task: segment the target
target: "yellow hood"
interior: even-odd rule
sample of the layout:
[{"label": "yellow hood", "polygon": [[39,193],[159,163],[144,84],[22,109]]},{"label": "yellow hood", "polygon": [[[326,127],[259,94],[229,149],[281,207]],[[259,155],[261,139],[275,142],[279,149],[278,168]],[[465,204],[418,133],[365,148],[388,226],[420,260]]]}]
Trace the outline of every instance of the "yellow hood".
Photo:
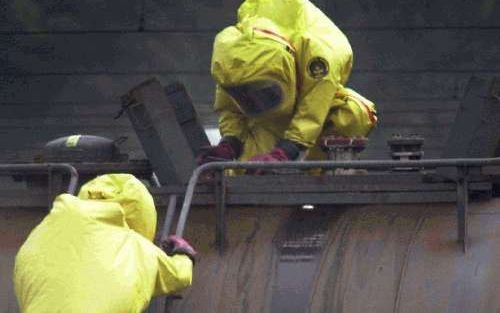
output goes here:
[{"label": "yellow hood", "polygon": [[128,174],[106,174],[98,177],[87,183],[81,187],[78,197],[83,200],[101,200],[107,202],[113,202],[120,205],[123,211],[127,225],[133,230],[142,235],[152,242],[156,229],[157,215],[153,199],[146,187],[136,178],[132,175]]},{"label": "yellow hood", "polygon": [[240,85],[251,82],[266,80],[272,80],[277,82],[281,85],[285,98],[281,107],[292,106],[295,101],[296,91],[296,72],[294,55],[295,49],[287,39],[280,32],[279,28],[268,19],[261,19],[259,28],[249,24],[243,25],[239,28],[233,26],[225,29],[215,38],[211,70],[212,76],[221,87],[228,87]]}]

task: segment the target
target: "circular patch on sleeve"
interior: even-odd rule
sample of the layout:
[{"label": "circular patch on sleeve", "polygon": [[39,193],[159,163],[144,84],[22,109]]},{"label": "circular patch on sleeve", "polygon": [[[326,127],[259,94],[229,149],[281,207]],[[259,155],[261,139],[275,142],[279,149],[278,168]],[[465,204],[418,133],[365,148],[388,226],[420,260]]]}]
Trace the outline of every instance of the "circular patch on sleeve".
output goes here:
[{"label": "circular patch on sleeve", "polygon": [[327,61],[323,58],[319,57],[316,57],[310,60],[307,68],[309,74],[312,78],[317,79],[324,77],[328,74],[329,70],[329,66]]}]

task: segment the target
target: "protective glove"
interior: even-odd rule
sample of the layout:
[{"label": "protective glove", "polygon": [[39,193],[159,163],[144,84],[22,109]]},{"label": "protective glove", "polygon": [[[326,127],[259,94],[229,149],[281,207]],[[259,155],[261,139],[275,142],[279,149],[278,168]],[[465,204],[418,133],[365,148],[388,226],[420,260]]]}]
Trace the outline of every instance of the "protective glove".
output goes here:
[{"label": "protective glove", "polygon": [[[302,146],[288,140],[282,139],[278,143],[271,151],[270,153],[266,154],[256,155],[249,159],[249,161],[277,162],[284,161],[288,161],[296,159],[299,155]],[[246,173],[260,175],[264,174],[268,172],[268,170],[260,169],[254,169],[246,171],[248,172]]]},{"label": "protective glove", "polygon": [[290,160],[285,151],[281,148],[275,147],[270,153],[266,154],[256,155],[249,159],[249,161],[254,161],[273,162],[284,161],[288,161]]},{"label": "protective glove", "polygon": [[210,162],[221,161],[229,161],[237,158],[240,156],[242,148],[242,144],[240,140],[235,137],[230,136],[228,137],[224,137],[218,145],[214,146],[210,146],[202,148],[203,152],[198,156],[197,161],[197,165],[202,165]]},{"label": "protective glove", "polygon": [[195,257],[197,253],[194,249],[186,240],[181,237],[173,235],[171,235],[161,242],[161,246],[167,255],[172,256],[177,254],[184,255],[188,256],[195,265]]}]

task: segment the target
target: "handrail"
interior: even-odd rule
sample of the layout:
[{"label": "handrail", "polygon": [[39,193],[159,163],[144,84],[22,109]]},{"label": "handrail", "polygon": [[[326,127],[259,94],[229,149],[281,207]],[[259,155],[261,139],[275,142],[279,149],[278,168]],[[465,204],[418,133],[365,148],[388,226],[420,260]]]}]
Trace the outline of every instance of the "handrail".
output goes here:
[{"label": "handrail", "polygon": [[67,189],[67,193],[74,195],[78,184],[79,177],[78,172],[75,167],[70,164],[66,163],[28,163],[24,164],[0,164],[0,174],[12,172],[20,172],[35,173],[47,171],[49,173],[54,170],[66,171],[70,175],[70,179],[69,184]]},{"label": "handrail", "polygon": [[190,208],[195,188],[201,173],[211,170],[240,169],[275,169],[284,168],[305,169],[320,168],[324,169],[347,168],[380,169],[407,167],[472,167],[492,165],[500,165],[500,157],[498,158],[476,158],[466,159],[462,158],[452,159],[433,159],[405,161],[379,160],[353,161],[307,161],[293,162],[289,161],[285,162],[242,162],[238,161],[224,162],[216,162],[208,163],[198,167],[194,170],[187,187],[175,235],[182,236],[184,231],[185,225]]},{"label": "handrail", "polygon": [[[349,161],[310,161],[264,162],[260,161],[256,162],[241,162],[237,161],[208,163],[198,167],[194,170],[187,186],[183,203],[177,224],[176,233],[177,236],[182,236],[184,232],[185,226],[190,209],[195,189],[199,178],[204,172],[216,170],[221,172],[227,169],[281,169],[285,168],[302,169],[312,169],[317,168],[328,169],[345,168],[378,169],[388,169],[405,167],[418,168],[423,168],[454,167],[458,169],[457,186],[457,195],[459,224],[459,240],[463,241],[465,251],[466,231],[467,225],[466,215],[468,198],[466,196],[467,190],[462,190],[468,188],[467,182],[468,170],[469,167],[479,167],[491,165],[500,165],[500,157],[496,158],[466,158],[444,159],[411,160],[407,161],[379,160]],[[220,188],[216,188],[216,192],[225,192]],[[171,229],[164,229],[163,233],[169,233]],[[219,179],[224,180],[224,175],[218,175]],[[219,206],[224,206],[224,199],[220,197],[215,198],[220,198],[223,203]],[[171,225],[172,221],[166,221],[165,225]],[[221,231],[223,231],[223,225],[219,225]],[[218,212],[217,214],[223,214],[223,212]],[[224,208],[218,208],[223,211]]]}]

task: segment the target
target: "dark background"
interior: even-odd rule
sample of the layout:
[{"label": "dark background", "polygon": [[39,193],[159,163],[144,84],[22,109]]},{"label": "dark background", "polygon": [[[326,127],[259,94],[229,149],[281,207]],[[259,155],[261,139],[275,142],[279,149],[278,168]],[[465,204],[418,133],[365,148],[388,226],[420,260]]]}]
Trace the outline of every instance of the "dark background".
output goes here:
[{"label": "dark background", "polygon": [[[127,118],[112,120],[119,107],[119,97],[136,84],[155,75],[165,84],[175,80],[185,83],[206,128],[216,126],[216,116],[212,113],[213,83],[209,74],[212,42],[217,31],[235,22],[237,8],[242,1],[220,0],[86,0],[75,1],[19,0],[0,0],[0,139],[1,147],[0,162],[31,161],[46,142],[57,137],[78,133],[99,135],[115,138],[126,134],[130,139],[121,147],[135,159],[144,156]],[[423,135],[426,139],[425,148],[426,158],[439,156],[466,84],[471,75],[490,76],[500,74],[500,1],[492,0],[410,0],[406,1],[344,0],[333,1],[315,0],[316,4],[348,35],[354,50],[355,60],[350,86],[377,103],[381,123],[372,136],[364,158],[388,158],[386,140],[394,133]]]}]

